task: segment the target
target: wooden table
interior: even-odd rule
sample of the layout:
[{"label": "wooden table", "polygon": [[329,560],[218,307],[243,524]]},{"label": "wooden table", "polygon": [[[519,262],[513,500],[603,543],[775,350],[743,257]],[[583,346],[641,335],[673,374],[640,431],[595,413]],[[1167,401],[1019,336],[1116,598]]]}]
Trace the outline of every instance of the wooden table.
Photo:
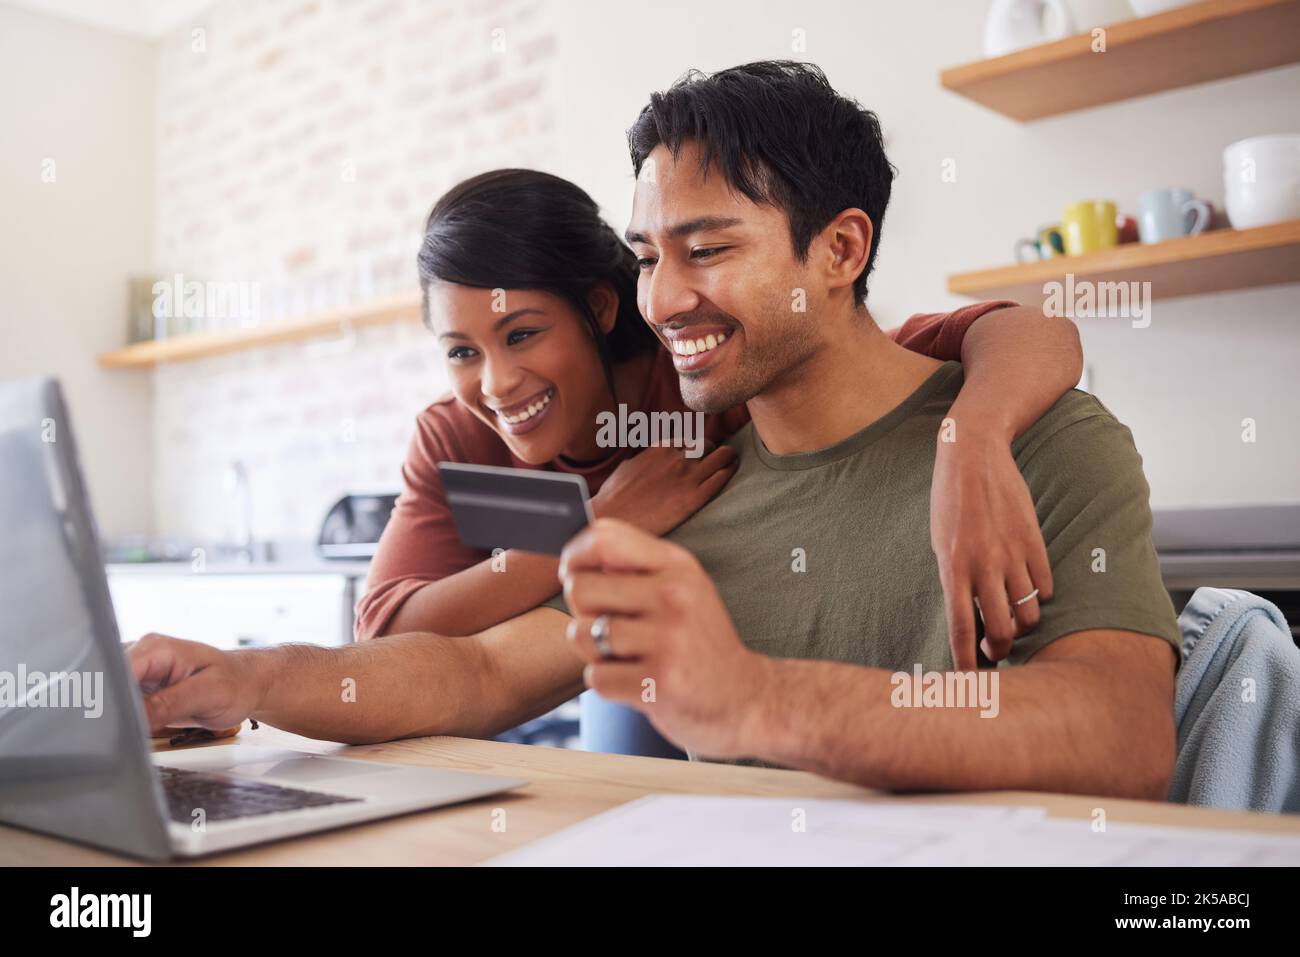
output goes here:
[{"label": "wooden table", "polygon": [[[1109,822],[1160,824],[1300,834],[1300,816],[1241,813],[1149,802],[1013,791],[948,794],[897,795],[868,790],[801,772],[602,754],[448,737],[430,737],[355,748],[307,739],[264,726],[219,744],[257,745],[527,778],[529,786],[474,802],[217,855],[194,863],[213,865],[474,865],[641,796],[656,793],[694,793],[982,804],[1031,804],[1045,807],[1051,816],[1089,818],[1096,807],[1104,808]],[[0,825],[0,865],[94,865],[139,863],[125,857]],[[493,830],[494,809],[506,809],[506,830]]]}]

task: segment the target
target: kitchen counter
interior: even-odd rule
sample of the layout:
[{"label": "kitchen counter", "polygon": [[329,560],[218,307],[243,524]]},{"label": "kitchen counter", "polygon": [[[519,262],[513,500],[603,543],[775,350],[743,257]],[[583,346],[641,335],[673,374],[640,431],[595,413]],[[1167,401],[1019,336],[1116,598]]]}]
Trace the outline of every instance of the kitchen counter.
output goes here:
[{"label": "kitchen counter", "polygon": [[153,631],[204,642],[219,648],[261,647],[293,641],[336,647],[353,641],[353,607],[364,590],[369,562],[354,559],[331,561],[312,555],[286,555],[284,560],[252,562],[216,561],[197,568],[189,561],[108,563],[105,568],[120,634],[127,641]]},{"label": "kitchen counter", "polygon": [[1159,555],[1161,571],[1166,587],[1171,590],[1192,590],[1203,585],[1244,589],[1257,592],[1274,590],[1293,591],[1300,589],[1300,551],[1260,551],[1220,552],[1205,551],[1201,552],[1164,552]]}]

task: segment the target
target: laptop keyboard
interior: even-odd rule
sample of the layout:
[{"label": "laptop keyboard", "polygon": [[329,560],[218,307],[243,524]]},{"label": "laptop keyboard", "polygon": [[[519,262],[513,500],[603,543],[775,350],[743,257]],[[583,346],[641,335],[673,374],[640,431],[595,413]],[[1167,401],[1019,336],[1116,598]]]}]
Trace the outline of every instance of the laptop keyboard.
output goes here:
[{"label": "laptop keyboard", "polygon": [[203,809],[205,821],[221,821],[252,817],[271,813],[349,803],[358,803],[361,799],[303,790],[250,780],[232,780],[208,773],[186,769],[159,767],[158,769],[171,820],[188,824],[192,823],[194,809]]}]

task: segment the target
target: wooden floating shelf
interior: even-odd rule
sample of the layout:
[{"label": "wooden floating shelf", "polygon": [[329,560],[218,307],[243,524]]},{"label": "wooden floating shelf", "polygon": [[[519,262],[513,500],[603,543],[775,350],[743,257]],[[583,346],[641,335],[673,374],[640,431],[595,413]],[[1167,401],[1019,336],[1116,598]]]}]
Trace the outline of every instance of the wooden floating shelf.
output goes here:
[{"label": "wooden floating shelf", "polygon": [[137,343],[98,356],[98,364],[106,369],[150,368],[164,362],[183,362],[264,346],[304,340],[329,335],[341,335],[348,331],[367,326],[420,319],[420,292],[411,291],[359,306],[349,307],[249,328],[177,335],[158,340]]},{"label": "wooden floating shelf", "polygon": [[1243,230],[1218,230],[1155,244],[1127,244],[1087,254],[951,275],[947,284],[950,292],[980,299],[1010,298],[1028,305],[1039,305],[1045,300],[1044,283],[1063,282],[1067,273],[1073,274],[1075,282],[1151,282],[1150,298],[1170,298],[1300,281],[1300,219]]},{"label": "wooden floating shelf", "polygon": [[[1300,281],[1300,219],[1246,230],[1220,230],[1152,245],[1128,244],[1080,256],[1053,259],[951,275],[946,285],[952,293],[981,299],[1010,298],[1029,305],[1043,302],[1043,285],[1072,273],[1077,281],[1151,281],[1151,298],[1168,298]],[[98,356],[99,366],[112,369],[151,368],[160,363],[189,361],[270,345],[343,334],[346,329],[420,319],[420,294],[413,291],[373,303],[245,329],[181,335],[136,344]]]},{"label": "wooden floating shelf", "polygon": [[1091,31],[942,71],[941,86],[1021,122],[1300,62],[1300,0],[1210,0],[1105,27],[1106,52],[1093,52]]}]

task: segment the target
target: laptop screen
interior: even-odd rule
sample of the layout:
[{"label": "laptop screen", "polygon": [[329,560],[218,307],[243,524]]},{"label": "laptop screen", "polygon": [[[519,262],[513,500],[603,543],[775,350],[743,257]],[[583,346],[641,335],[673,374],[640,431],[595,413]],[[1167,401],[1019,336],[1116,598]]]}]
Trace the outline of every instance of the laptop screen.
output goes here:
[{"label": "laptop screen", "polygon": [[51,380],[28,380],[0,387],[0,610],[0,821],[148,856],[165,856],[168,845],[138,697],[123,656],[69,422],[58,385]]}]

